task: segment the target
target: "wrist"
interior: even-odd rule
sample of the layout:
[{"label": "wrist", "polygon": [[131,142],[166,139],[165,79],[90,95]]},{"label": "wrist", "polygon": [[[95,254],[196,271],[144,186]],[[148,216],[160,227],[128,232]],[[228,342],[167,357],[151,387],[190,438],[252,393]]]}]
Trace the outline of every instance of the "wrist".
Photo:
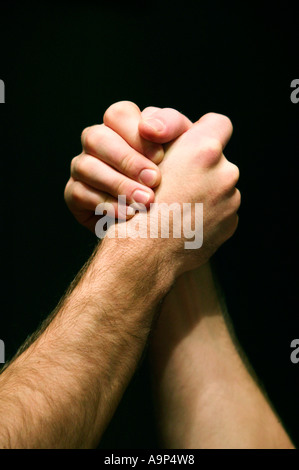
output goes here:
[{"label": "wrist", "polygon": [[126,221],[119,221],[110,225],[105,233],[105,239],[114,239],[118,240],[118,251],[123,245],[126,250],[131,250],[136,253],[137,249],[145,251],[147,257],[157,262],[167,273],[171,272],[172,278],[175,279],[184,272],[204,263],[206,260],[199,261],[198,256],[194,256],[194,249],[186,249],[186,241],[184,229],[181,225],[181,205],[177,204],[174,208],[165,204],[160,203],[159,207],[153,206],[150,210],[137,213],[130,219]]},{"label": "wrist", "polygon": [[[105,237],[99,245],[95,255],[95,262],[101,266],[106,265],[106,277],[111,279],[111,285],[115,285],[115,278],[121,281],[119,287],[124,285],[126,290],[133,289],[138,293],[138,298],[141,302],[145,296],[148,301],[153,300],[161,300],[166,294],[174,283],[178,270],[178,264],[177,259],[169,248],[167,240],[159,238],[155,239],[148,237],[144,238],[127,236],[123,237],[123,224],[117,224],[109,228]],[[130,227],[132,223],[132,219],[124,223]]]}]

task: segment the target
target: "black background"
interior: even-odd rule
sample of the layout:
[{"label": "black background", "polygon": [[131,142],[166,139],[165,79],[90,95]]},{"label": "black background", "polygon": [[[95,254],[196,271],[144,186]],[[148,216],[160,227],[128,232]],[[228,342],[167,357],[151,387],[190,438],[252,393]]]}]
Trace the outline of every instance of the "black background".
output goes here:
[{"label": "black background", "polygon": [[[240,167],[242,202],[238,232],[216,254],[216,261],[237,335],[256,372],[295,443],[299,445],[299,365],[290,361],[290,342],[299,336],[298,306],[296,301],[297,275],[296,247],[297,237],[297,177],[299,106],[290,101],[291,81],[299,76],[298,49],[298,16],[293,3],[248,5],[244,2],[151,2],[99,2],[94,1],[23,3],[12,2],[1,3],[1,52],[0,75],[6,86],[6,103],[0,106],[1,120],[1,163],[3,259],[8,254],[8,263],[2,263],[3,283],[0,334],[6,345],[6,361],[10,358],[25,339],[52,310],[74,276],[95,246],[95,237],[77,224],[63,202],[63,190],[69,175],[70,159],[81,152],[80,135],[84,127],[101,122],[104,111],[112,103],[121,100],[135,101],[141,109],[150,105],[176,108],[194,120],[210,110],[228,115],[234,124],[234,135],[226,150],[226,156]],[[157,446],[149,387],[146,360],[135,376],[101,443],[106,448],[149,448]]]}]

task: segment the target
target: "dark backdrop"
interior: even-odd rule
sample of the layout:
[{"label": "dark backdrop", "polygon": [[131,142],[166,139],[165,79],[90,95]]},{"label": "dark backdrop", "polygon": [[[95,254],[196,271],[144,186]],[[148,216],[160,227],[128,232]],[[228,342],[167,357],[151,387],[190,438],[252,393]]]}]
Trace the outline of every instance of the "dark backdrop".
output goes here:
[{"label": "dark backdrop", "polygon": [[[234,125],[234,135],[226,150],[227,157],[239,166],[241,174],[239,186],[242,194],[239,229],[232,239],[218,251],[216,261],[237,335],[253,366],[295,442],[299,444],[299,365],[290,361],[291,341],[299,337],[298,306],[295,298],[297,269],[296,252],[297,230],[297,177],[299,105],[290,102],[291,81],[298,76],[298,24],[294,4],[248,6],[243,2],[212,2],[200,1],[173,3],[153,1],[147,2],[102,2],[90,1],[25,3],[1,2],[1,50],[0,77],[6,84],[6,103],[1,105],[1,154],[3,256],[8,255],[7,263],[2,262],[3,285],[0,337],[5,341],[7,361],[28,335],[33,332],[56,304],[69,283],[95,246],[95,237],[77,224],[63,202],[63,189],[68,178],[70,159],[81,151],[80,134],[84,127],[101,122],[105,108],[119,100],[132,100],[142,108],[149,105],[177,108],[193,120],[210,111],[228,114]],[[148,382],[146,358],[135,376],[102,442],[101,447],[157,447]]]}]

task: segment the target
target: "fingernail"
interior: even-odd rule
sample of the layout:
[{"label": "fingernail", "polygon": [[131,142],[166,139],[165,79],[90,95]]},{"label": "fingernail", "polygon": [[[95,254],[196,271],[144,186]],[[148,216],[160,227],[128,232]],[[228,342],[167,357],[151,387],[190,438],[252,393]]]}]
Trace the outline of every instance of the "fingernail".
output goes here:
[{"label": "fingernail", "polygon": [[153,144],[149,145],[144,154],[146,156],[152,160],[153,162],[157,164],[161,162],[164,156],[164,150],[162,146],[159,146],[157,149],[157,144]]},{"label": "fingernail", "polygon": [[145,169],[141,171],[139,176],[140,182],[148,186],[151,186],[155,184],[157,180],[157,172],[154,170],[149,169]]},{"label": "fingernail", "polygon": [[165,125],[161,120],[152,118],[147,118],[149,119],[144,119],[144,123],[153,129],[157,132],[160,132],[164,130],[165,129]]},{"label": "fingernail", "polygon": [[150,195],[150,194],[144,191],[140,190],[135,190],[132,197],[135,202],[145,204],[149,201]]},{"label": "fingernail", "polygon": [[131,216],[135,214],[135,211],[133,207],[129,206],[127,206],[126,209],[126,214],[129,216]]}]

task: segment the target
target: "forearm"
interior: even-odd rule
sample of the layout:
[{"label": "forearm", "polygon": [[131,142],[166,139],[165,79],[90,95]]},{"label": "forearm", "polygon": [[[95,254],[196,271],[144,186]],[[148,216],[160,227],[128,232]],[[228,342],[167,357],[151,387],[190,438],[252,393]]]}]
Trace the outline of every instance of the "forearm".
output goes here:
[{"label": "forearm", "polygon": [[0,447],[25,448],[55,448],[90,447],[96,444],[110,419],[129,381],[140,358],[150,327],[155,308],[173,281],[171,270],[164,266],[153,247],[146,243],[140,244],[134,240],[105,240],[96,252],[90,264],[75,288],[65,299],[56,315],[42,334],[0,374]]},{"label": "forearm", "polygon": [[209,267],[207,264],[197,271],[184,274],[178,281],[174,289],[167,295],[153,339],[152,350],[152,363],[158,415],[162,440],[165,447],[184,448],[288,448],[292,445],[277,417],[242,361],[232,340],[223,316]]}]

